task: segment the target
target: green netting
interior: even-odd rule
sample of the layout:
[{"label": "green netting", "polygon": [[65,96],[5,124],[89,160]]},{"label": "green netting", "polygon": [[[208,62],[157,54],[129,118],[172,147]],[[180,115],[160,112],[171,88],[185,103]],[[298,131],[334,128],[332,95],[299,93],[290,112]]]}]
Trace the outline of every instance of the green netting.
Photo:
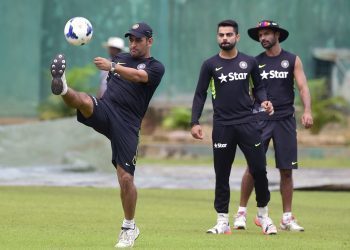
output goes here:
[{"label": "green netting", "polygon": [[[84,66],[92,61],[95,56],[107,56],[101,45],[109,36],[122,36],[132,23],[142,20],[148,22],[155,30],[155,42],[151,53],[166,65],[166,73],[164,79],[156,94],[157,99],[166,99],[171,102],[183,102],[183,98],[191,100],[196,83],[201,62],[218,51],[215,35],[217,23],[223,19],[233,18],[240,23],[241,40],[238,45],[240,50],[254,56],[262,51],[261,46],[248,37],[246,30],[256,24],[258,20],[266,18],[276,20],[290,32],[290,37],[283,43],[283,47],[299,55],[303,61],[308,76],[312,77],[314,73],[312,57],[312,49],[316,47],[350,47],[350,28],[347,19],[350,8],[350,1],[344,0],[329,1],[325,0],[251,0],[247,1],[235,0],[117,0],[31,0],[1,0],[0,5],[0,23],[2,28],[0,52],[2,56],[0,63],[1,74],[0,85],[0,116],[36,115],[37,104],[50,93],[49,86],[48,66],[53,55],[59,52],[65,53],[68,61],[68,67],[77,66]],[[94,37],[89,45],[81,47],[73,47],[64,40],[63,29],[66,21],[73,16],[84,16],[92,22],[94,29]],[[92,85],[98,85],[98,75],[90,80]]]}]

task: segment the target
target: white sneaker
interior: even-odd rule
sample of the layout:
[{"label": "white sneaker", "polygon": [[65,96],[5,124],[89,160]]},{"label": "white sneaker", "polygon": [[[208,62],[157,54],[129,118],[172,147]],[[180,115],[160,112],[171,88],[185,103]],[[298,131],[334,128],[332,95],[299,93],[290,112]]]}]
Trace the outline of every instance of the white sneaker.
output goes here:
[{"label": "white sneaker", "polygon": [[218,215],[217,222],[217,224],[212,228],[207,230],[207,233],[212,234],[232,234],[231,229],[229,225],[228,216],[226,217],[227,216]]},{"label": "white sneaker", "polygon": [[246,228],[246,213],[244,212],[238,212],[235,217],[234,220],[234,229],[238,229],[245,230]]},{"label": "white sneaker", "polygon": [[260,216],[256,216],[256,217],[254,221],[256,225],[262,228],[262,230],[263,234],[268,235],[273,235],[277,234],[277,229],[270,217],[266,216],[267,217]]},{"label": "white sneaker", "polygon": [[304,230],[304,228],[297,224],[297,222],[293,215],[292,217],[291,217],[287,220],[281,220],[280,227],[282,230],[293,231],[303,232]]},{"label": "white sneaker", "polygon": [[119,235],[119,240],[117,244],[114,246],[117,248],[124,248],[131,247],[133,246],[135,241],[138,237],[140,233],[140,232],[137,226],[135,224],[134,229],[124,228],[123,227]]}]

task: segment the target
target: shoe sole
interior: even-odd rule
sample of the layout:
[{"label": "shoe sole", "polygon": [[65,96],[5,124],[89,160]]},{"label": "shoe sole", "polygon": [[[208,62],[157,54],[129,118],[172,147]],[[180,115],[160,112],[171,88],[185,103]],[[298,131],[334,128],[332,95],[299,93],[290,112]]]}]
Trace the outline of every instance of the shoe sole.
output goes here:
[{"label": "shoe sole", "polygon": [[52,76],[53,79],[52,80],[51,87],[52,93],[56,95],[60,95],[62,93],[63,89],[63,83],[61,77],[63,76],[66,66],[66,62],[65,58],[63,54],[57,54],[53,60],[50,66],[50,72]]},{"label": "shoe sole", "polygon": [[263,232],[264,235],[277,235],[277,233],[276,232],[268,233]]},{"label": "shoe sole", "polygon": [[[209,230],[205,232],[208,234],[219,234],[217,230],[216,233],[213,232]],[[232,231],[228,231],[226,232],[220,234],[231,235],[232,233]]]},{"label": "shoe sole", "polygon": [[291,230],[289,227],[280,225],[280,229],[284,231],[299,232],[304,232],[304,229],[298,230]]},{"label": "shoe sole", "polygon": [[233,228],[236,230],[246,230],[246,226],[238,226]]}]

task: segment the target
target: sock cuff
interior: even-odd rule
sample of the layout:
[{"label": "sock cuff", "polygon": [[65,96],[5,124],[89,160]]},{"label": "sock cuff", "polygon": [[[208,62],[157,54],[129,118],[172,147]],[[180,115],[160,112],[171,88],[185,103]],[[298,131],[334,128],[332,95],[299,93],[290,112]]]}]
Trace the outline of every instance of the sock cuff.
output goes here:
[{"label": "sock cuff", "polygon": [[247,207],[243,207],[239,206],[238,211],[238,213],[242,212],[247,213]]},{"label": "sock cuff", "polygon": [[62,96],[66,94],[67,94],[68,90],[68,86],[65,84],[63,84],[63,89],[61,94],[59,95],[63,95]]},{"label": "sock cuff", "polygon": [[219,218],[222,219],[229,219],[229,214],[227,213],[219,213],[217,214],[218,220]]},{"label": "sock cuff", "polygon": [[266,206],[264,207],[258,207],[258,216],[267,217],[268,215],[268,207]]},{"label": "sock cuff", "polygon": [[124,219],[122,225],[123,228],[134,228],[135,222],[135,220],[134,219],[130,220]]}]

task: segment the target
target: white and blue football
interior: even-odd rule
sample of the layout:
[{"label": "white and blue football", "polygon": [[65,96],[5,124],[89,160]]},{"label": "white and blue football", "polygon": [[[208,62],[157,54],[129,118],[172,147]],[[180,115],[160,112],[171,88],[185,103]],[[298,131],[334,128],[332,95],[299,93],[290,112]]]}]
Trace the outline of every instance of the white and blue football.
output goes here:
[{"label": "white and blue football", "polygon": [[77,46],[85,45],[86,44],[91,40],[93,33],[93,28],[90,22],[90,21],[83,17],[74,17],[69,20],[66,24],[64,30],[64,34],[67,41],[71,44]]}]

